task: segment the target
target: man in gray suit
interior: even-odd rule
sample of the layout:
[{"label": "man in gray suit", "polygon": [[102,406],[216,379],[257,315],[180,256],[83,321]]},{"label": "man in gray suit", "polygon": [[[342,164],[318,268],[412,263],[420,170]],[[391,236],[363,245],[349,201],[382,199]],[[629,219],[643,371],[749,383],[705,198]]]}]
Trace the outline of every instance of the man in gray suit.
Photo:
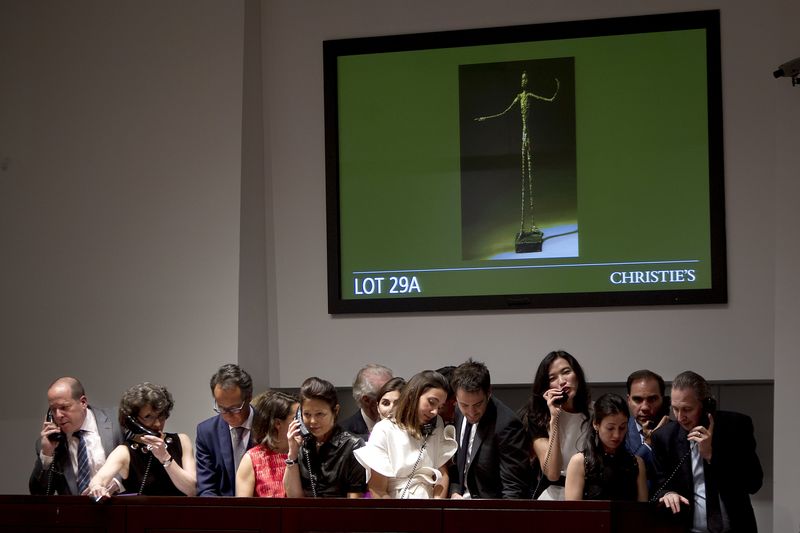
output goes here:
[{"label": "man in gray suit", "polygon": [[86,484],[97,472],[113,449],[124,441],[116,416],[109,410],[90,407],[81,382],[72,377],[62,377],[53,382],[48,389],[48,413],[35,447],[36,459],[29,483],[30,494],[81,494],[86,488]]}]

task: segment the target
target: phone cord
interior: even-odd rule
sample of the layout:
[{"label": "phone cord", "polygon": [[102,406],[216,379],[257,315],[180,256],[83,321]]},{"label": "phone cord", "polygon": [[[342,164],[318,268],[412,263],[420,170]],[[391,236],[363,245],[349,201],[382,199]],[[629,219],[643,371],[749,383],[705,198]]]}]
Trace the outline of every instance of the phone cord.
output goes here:
[{"label": "phone cord", "polygon": [[142,495],[148,475],[149,475],[153,457],[152,453],[150,453],[148,459],[143,477],[138,491],[137,495]]},{"label": "phone cord", "polygon": [[53,453],[53,459],[50,464],[48,468],[47,479],[47,483],[45,495],[51,495],[51,489],[53,494],[55,493],[55,487],[53,487],[53,477],[56,472],[55,468],[56,458],[58,451],[58,447],[57,445]]},{"label": "phone cord", "polygon": [[676,467],[661,486],[654,494],[650,499],[650,503],[656,503],[661,493],[668,485],[679,470],[685,461],[691,454],[691,447],[681,458]]},{"label": "phone cord", "polygon": [[[545,472],[549,463],[552,454],[553,442],[554,438],[548,441],[548,448],[538,481],[533,493],[535,499],[542,481],[546,476]],[[558,431],[558,424],[561,412],[560,408],[553,419],[552,435],[555,436]]]},{"label": "phone cord", "polygon": [[310,453],[306,450],[305,456],[308,469],[309,473],[310,483],[311,481],[312,494],[314,498],[318,498],[316,483],[316,476],[313,471],[311,465],[310,457]]},{"label": "phone cord", "polygon": [[408,480],[402,492],[399,499],[403,499],[406,497],[408,490],[422,458],[426,447],[429,434],[426,434],[423,441],[417,458],[412,469],[411,473],[408,478]]},{"label": "phone cord", "polygon": [[51,463],[48,468],[47,481],[47,485],[45,495],[51,495],[52,483],[54,471],[55,457]]}]

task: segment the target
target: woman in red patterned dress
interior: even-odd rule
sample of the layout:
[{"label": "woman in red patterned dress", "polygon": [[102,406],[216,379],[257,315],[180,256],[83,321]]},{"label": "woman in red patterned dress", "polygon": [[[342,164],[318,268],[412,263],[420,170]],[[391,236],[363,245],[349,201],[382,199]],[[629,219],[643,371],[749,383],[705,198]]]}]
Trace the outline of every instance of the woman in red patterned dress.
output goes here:
[{"label": "woman in red patterned dress", "polygon": [[254,440],[260,443],[246,452],[242,459],[236,475],[236,496],[251,497],[286,497],[283,480],[288,448],[287,429],[299,406],[298,400],[293,396],[277,391],[267,391],[255,399],[253,407],[257,415],[254,419],[253,426]]}]

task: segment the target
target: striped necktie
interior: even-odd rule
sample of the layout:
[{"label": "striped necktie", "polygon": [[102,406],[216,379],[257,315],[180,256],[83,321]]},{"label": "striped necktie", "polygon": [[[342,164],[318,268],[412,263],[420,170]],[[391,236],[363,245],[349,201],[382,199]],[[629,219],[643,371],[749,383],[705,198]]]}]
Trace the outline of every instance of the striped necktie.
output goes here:
[{"label": "striped necktie", "polygon": [[80,429],[76,434],[78,441],[78,471],[77,475],[78,489],[79,494],[82,494],[88,487],[91,476],[91,467],[89,461],[85,438],[86,431]]}]

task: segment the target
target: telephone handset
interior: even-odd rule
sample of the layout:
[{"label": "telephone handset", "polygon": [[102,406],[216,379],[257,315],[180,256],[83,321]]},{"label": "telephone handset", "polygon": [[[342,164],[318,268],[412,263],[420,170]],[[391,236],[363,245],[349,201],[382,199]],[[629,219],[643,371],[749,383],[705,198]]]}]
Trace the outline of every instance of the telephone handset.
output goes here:
[{"label": "telephone handset", "polygon": [[299,421],[299,427],[300,433],[303,443],[307,442],[311,437],[311,433],[308,429],[303,420],[301,408],[299,406],[295,415],[295,419]]},{"label": "telephone handset", "polygon": [[421,425],[420,430],[423,437],[427,437],[432,434],[436,427],[436,419],[433,419],[432,421]]},{"label": "telephone handset", "polygon": [[160,437],[159,433],[148,428],[139,423],[133,416],[129,415],[124,420],[125,427],[129,433],[128,438],[129,440],[133,440],[141,443],[141,437],[147,435],[147,436]]},{"label": "telephone handset", "polygon": [[567,401],[568,399],[568,392],[564,391],[563,391],[559,397],[553,399],[553,402],[552,400],[553,405],[561,405]]},{"label": "telephone handset", "polygon": [[[47,436],[50,441],[55,443],[59,443],[65,441],[65,435],[59,428],[59,431],[52,433]],[[46,416],[46,421],[51,423],[55,421],[51,409],[48,409]]]},{"label": "telephone handset", "polygon": [[703,410],[699,421],[699,425],[708,428],[709,426],[709,413],[712,417],[716,414],[717,404],[716,399],[712,397],[707,397],[702,400],[702,404]]}]

